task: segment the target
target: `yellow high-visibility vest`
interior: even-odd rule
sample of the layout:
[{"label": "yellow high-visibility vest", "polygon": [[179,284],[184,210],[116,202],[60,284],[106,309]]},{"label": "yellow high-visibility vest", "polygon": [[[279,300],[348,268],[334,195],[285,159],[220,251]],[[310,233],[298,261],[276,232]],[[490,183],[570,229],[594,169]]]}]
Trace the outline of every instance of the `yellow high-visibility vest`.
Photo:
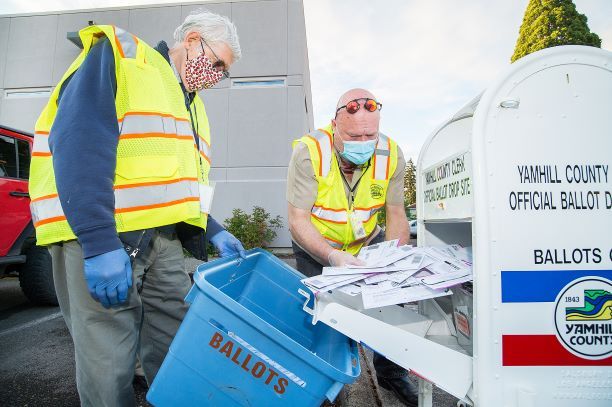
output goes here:
[{"label": "yellow high-visibility vest", "polygon": [[106,35],[114,51],[116,82],[116,114],[120,131],[118,144],[114,185],[116,227],[118,232],[123,232],[185,222],[205,229],[208,215],[200,210],[200,186],[207,186],[210,167],[210,138],[208,121],[203,102],[196,94],[191,106],[197,125],[199,150],[196,144],[189,113],[185,105],[184,96],[173,70],[161,54],[141,40],[120,28],[108,25],[95,25],[82,29],[79,33],[84,49],[68,69],[54,91],[36,123],[29,184],[33,222],[36,229],[37,245],[44,245],[76,238],[66,219],[58,195],[48,139],[57,113],[57,98],[63,82],[80,67],[93,45]]},{"label": "yellow high-visibility vest", "polygon": [[377,225],[378,213],[385,205],[389,180],[397,168],[397,143],[381,133],[374,153],[358,184],[355,194],[353,204],[349,206],[338,161],[334,153],[333,140],[333,129],[331,124],[325,128],[320,129],[293,142],[293,146],[300,142],[306,144],[318,185],[317,198],[315,203],[311,210],[311,221],[324,238],[332,247],[354,254],[358,253],[364,243],[364,239],[357,239],[354,235],[348,216],[353,216],[362,221],[367,237],[373,232]]}]

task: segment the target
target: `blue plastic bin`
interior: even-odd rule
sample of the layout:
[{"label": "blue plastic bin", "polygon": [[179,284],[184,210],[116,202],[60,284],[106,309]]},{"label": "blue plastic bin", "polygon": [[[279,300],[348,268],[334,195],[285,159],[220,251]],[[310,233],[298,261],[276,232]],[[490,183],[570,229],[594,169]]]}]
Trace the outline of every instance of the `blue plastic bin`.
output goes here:
[{"label": "blue plastic bin", "polygon": [[191,306],[147,395],[147,400],[156,406],[292,406],[320,406],[326,397],[332,402],[345,384],[354,382],[360,372],[357,347],[352,340],[323,324],[312,325],[310,316],[302,310],[304,298],[298,294],[298,288],[304,288],[300,281],[302,275],[266,251],[257,249],[247,252],[247,259],[239,261],[236,256],[201,265],[196,271],[194,285],[186,298]]}]

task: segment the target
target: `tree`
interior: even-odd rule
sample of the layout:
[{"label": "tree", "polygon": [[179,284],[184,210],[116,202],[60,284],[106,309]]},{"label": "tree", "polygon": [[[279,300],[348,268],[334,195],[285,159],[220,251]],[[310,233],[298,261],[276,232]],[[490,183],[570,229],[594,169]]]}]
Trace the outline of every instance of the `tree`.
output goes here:
[{"label": "tree", "polygon": [[601,40],[597,34],[591,32],[587,24],[587,17],[577,11],[572,0],[530,0],[521,25],[514,53],[511,58],[511,62],[514,62],[522,57],[539,50],[560,45],[583,45],[601,47]]},{"label": "tree", "polygon": [[406,207],[416,202],[416,168],[411,158],[407,162],[404,177],[404,201]]},{"label": "tree", "polygon": [[[404,206],[407,213],[408,211],[407,207],[416,202],[416,168],[411,158],[406,163],[404,178]],[[383,208],[379,211],[377,223],[381,226],[386,226],[386,209],[383,205]]]}]

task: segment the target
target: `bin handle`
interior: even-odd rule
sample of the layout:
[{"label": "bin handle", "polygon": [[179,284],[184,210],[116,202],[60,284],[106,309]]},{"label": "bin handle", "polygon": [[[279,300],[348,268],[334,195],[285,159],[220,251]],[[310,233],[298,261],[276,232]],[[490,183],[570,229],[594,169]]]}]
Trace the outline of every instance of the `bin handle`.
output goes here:
[{"label": "bin handle", "polygon": [[325,395],[328,400],[332,403],[345,385],[345,383],[339,382],[335,382],[328,390]]},{"label": "bin handle", "polygon": [[[357,344],[353,339],[347,338],[350,342],[351,350],[351,360],[352,376],[355,377],[359,375],[361,371],[360,361],[359,356],[359,349]],[[313,325],[316,324],[317,320],[314,310],[307,305],[311,298],[311,294],[302,288],[298,288],[298,293],[306,299],[302,308],[305,312],[312,316],[313,316]],[[337,391],[333,388],[328,391],[326,395],[331,402],[335,398],[342,387]],[[316,297],[315,300],[316,303]]]},{"label": "bin handle", "polygon": [[310,300],[310,293],[309,293],[301,288],[298,288],[298,293],[304,297],[306,298],[306,299],[302,308],[306,313],[314,317],[315,313],[313,308],[308,307],[308,303]]}]

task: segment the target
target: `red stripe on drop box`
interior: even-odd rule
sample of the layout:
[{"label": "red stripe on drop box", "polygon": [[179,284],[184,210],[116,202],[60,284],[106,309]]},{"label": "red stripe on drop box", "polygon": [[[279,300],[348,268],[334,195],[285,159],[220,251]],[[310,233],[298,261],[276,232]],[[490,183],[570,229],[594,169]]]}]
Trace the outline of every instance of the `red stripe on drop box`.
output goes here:
[{"label": "red stripe on drop box", "polygon": [[604,359],[596,360],[584,359],[573,354],[564,348],[555,335],[502,335],[502,366],[612,366],[612,356]]}]

